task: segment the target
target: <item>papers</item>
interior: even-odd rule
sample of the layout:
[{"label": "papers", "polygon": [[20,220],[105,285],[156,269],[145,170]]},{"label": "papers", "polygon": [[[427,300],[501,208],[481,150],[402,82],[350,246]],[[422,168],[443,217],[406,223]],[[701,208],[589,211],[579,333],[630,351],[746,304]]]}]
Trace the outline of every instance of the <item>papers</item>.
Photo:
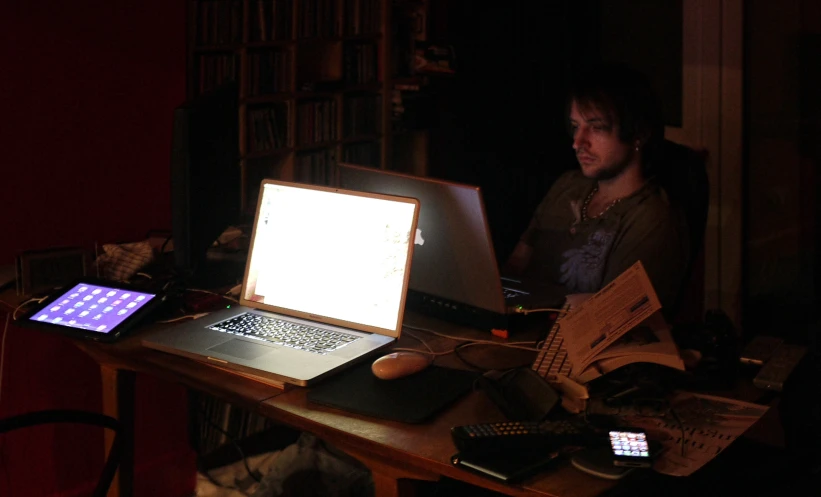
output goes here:
[{"label": "papers", "polygon": [[652,468],[657,472],[673,476],[688,476],[703,466],[719,454],[756,422],[767,412],[768,407],[727,398],[718,397],[688,392],[676,392],[669,402],[669,409],[648,415],[639,411],[626,413],[621,416],[625,425],[644,429],[651,440],[659,441],[663,447]]},{"label": "papers", "polygon": [[571,375],[584,382],[623,365],[635,362],[653,362],[683,370],[684,366],[667,324],[660,312],[661,305],[640,260],[605,287],[561,319],[562,333],[567,354],[573,367]]}]

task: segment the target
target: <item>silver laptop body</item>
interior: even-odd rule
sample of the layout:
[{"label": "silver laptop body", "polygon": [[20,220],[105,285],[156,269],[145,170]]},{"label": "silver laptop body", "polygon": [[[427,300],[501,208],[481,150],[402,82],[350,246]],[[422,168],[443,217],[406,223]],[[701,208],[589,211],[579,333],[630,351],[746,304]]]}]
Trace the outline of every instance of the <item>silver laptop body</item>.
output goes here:
[{"label": "silver laptop body", "polygon": [[476,186],[341,163],[338,166],[338,187],[347,189],[415,197],[421,202],[409,289],[502,314],[506,314],[517,296],[525,296],[528,292],[518,281],[501,279],[480,188]]},{"label": "silver laptop body", "polygon": [[[400,335],[414,247],[412,237],[417,225],[419,203],[416,199],[265,179],[261,187],[240,298],[240,304],[164,330],[156,330],[142,340],[144,346],[196,359],[278,381],[304,386],[346,366],[395,341]],[[320,328],[320,342],[305,343],[305,328]],[[336,332],[345,334],[341,344]],[[249,325],[258,331],[246,331]],[[256,325],[261,322],[263,331]]]}]

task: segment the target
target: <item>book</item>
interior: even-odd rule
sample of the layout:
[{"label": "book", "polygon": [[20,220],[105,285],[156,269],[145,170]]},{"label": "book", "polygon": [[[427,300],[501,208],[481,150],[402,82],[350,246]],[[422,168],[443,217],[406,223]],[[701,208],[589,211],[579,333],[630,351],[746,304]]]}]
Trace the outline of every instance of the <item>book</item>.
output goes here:
[{"label": "book", "polygon": [[[538,371],[551,383],[567,384],[568,380],[580,387],[583,395],[584,384],[628,364],[643,362],[657,364],[684,371],[685,366],[668,324],[662,314],[660,302],[642,264],[638,261],[614,280],[575,308],[570,310],[556,322],[556,332],[561,338],[545,340],[545,345],[550,344],[550,349],[539,354],[533,368]],[[547,353],[562,360],[544,357]],[[561,369],[555,366],[559,362],[563,363]]]}]

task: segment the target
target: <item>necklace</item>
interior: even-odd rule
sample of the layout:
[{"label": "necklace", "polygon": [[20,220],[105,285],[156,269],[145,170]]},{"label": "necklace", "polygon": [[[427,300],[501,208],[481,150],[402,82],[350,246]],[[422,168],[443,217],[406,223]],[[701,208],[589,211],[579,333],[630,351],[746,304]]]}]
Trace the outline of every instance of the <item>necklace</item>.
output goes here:
[{"label": "necklace", "polygon": [[[598,191],[598,184],[596,184],[591,191],[587,196],[584,201],[582,205],[581,212],[581,220],[584,221],[589,218],[588,213],[588,206],[592,199]],[[604,214],[611,208],[623,199],[619,197],[608,204],[596,217],[600,217]]]}]

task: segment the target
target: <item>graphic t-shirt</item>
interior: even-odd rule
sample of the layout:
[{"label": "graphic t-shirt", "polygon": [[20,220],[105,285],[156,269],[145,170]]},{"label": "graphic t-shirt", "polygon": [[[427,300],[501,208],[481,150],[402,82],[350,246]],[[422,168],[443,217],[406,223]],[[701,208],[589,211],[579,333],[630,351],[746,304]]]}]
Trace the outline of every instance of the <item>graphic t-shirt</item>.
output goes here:
[{"label": "graphic t-shirt", "polygon": [[615,204],[599,217],[581,219],[582,204],[595,186],[595,181],[587,178],[577,169],[564,174],[554,183],[536,210],[522,240],[533,248],[533,254],[525,271],[528,278],[563,287],[566,294],[596,292],[640,259],[664,308],[672,307],[684,276],[689,249],[685,219],[682,212],[671,205],[664,190],[651,180],[635,193]]}]

